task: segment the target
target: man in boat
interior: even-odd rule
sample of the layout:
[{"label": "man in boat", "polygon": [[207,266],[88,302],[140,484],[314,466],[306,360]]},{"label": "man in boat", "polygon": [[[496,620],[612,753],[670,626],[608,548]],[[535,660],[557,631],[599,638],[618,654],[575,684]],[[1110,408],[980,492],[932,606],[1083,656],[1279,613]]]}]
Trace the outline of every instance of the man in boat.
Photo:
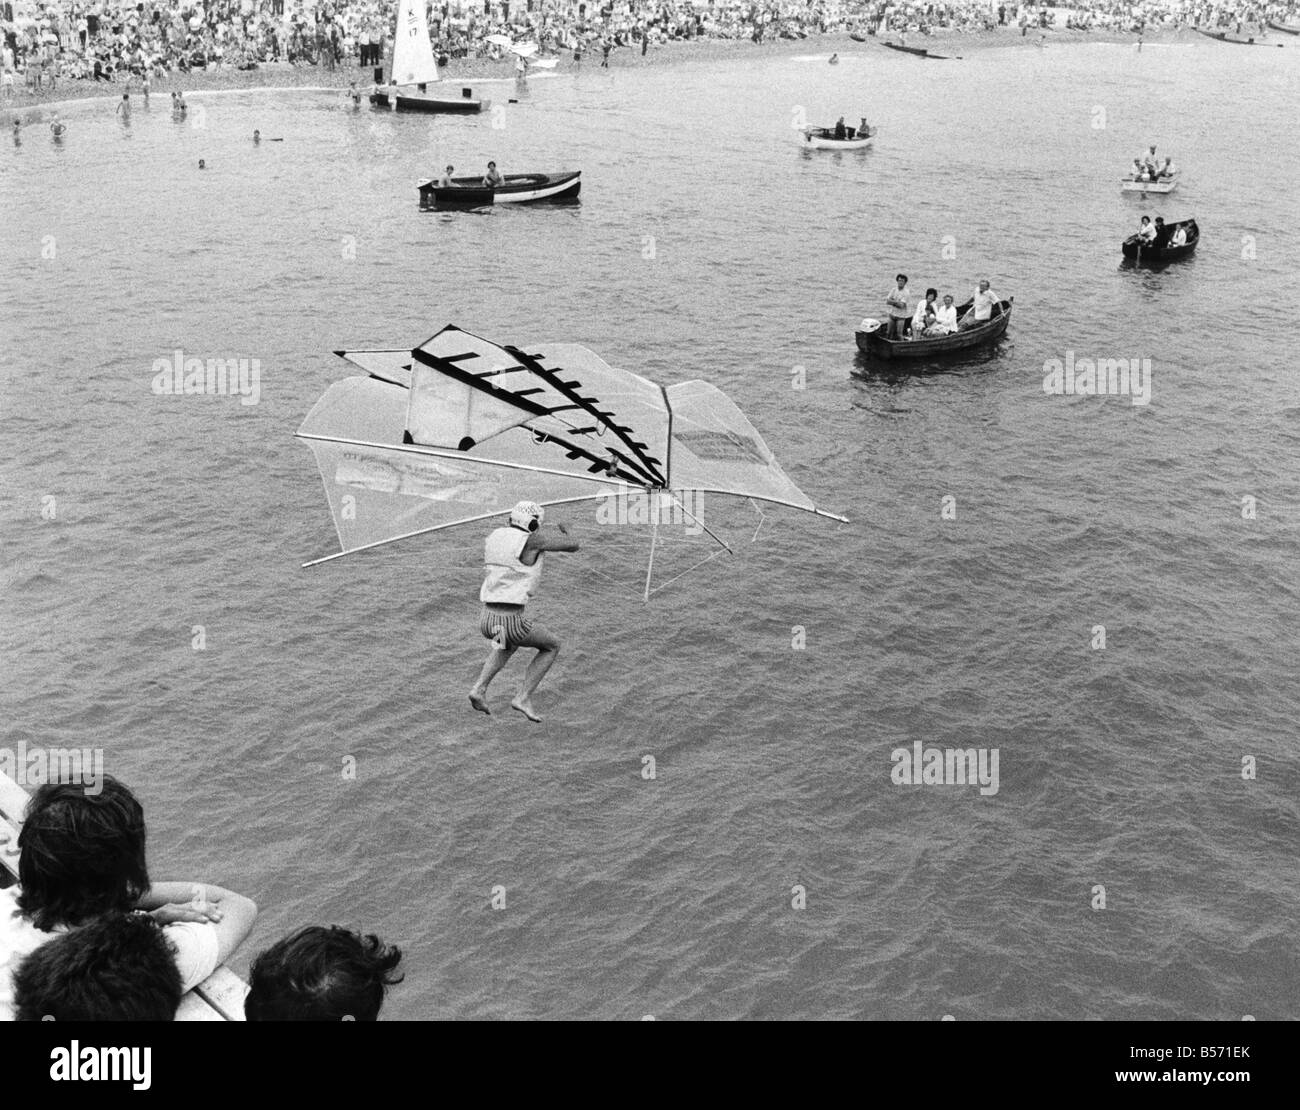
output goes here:
[{"label": "man in boat", "polygon": [[511,707],[535,722],[542,720],[533,709],[531,697],[559,654],[560,642],[549,632],[536,625],[525,616],[525,607],[539,586],[544,552],[577,552],[580,543],[569,537],[566,525],[557,525],[557,532],[541,529],[545,509],[533,502],[521,501],[510,512],[508,526],[493,530],[485,541],[485,579],[479,595],[483,605],[479,631],[494,643],[490,654],[468,696],[473,709],[490,714],[486,697],[489,684],[519,647],[533,648],[537,652],[527,668]]},{"label": "man in boat", "polygon": [[895,340],[904,338],[906,324],[912,315],[907,290],[908,277],[904,274],[897,274],[896,279],[896,287],[890,290],[885,300],[888,310],[888,322],[886,338]]},{"label": "man in boat", "polygon": [[1152,240],[1152,246],[1157,249],[1162,248],[1167,245],[1168,235],[1168,230],[1165,225],[1163,218],[1158,216],[1155,220],[1154,234]]},{"label": "man in boat", "polygon": [[495,188],[504,184],[504,177],[498,172],[495,161],[489,161],[487,171],[483,179],[483,186],[486,188]]},{"label": "man in boat", "polygon": [[833,137],[837,140],[845,140],[847,136],[844,117],[840,117],[835,125]]},{"label": "man in boat", "polygon": [[1170,245],[1176,247],[1186,246],[1187,240],[1187,233],[1185,225],[1181,224],[1176,226],[1170,241]]},{"label": "man in boat", "polygon": [[1142,157],[1142,161],[1144,166],[1154,171],[1158,164],[1158,160],[1156,156],[1156,145],[1151,145],[1146,153]]},{"label": "man in boat", "polygon": [[1137,235],[1142,245],[1150,245],[1155,238],[1156,232],[1149,216],[1142,216],[1140,226]]},{"label": "man in boat", "polygon": [[454,171],[454,166],[448,165],[444,173],[437,181],[437,187],[446,188],[454,187],[454,183],[452,179],[452,174]]},{"label": "man in boat", "polygon": [[986,279],[980,281],[978,287],[973,296],[972,308],[960,322],[958,327],[962,330],[973,328],[987,323],[991,320],[994,307],[1002,300],[990,287],[990,282]]},{"label": "man in boat", "polygon": [[1157,176],[1163,179],[1170,179],[1175,175],[1176,170],[1172,162],[1171,158],[1166,157],[1163,164],[1160,169]]},{"label": "man in boat", "polygon": [[870,127],[865,117],[862,117],[857,132],[857,138],[866,138],[870,136]]},{"label": "man in boat", "polygon": [[1134,158],[1131,170],[1132,181],[1141,181],[1144,173],[1144,168],[1140,158]]}]

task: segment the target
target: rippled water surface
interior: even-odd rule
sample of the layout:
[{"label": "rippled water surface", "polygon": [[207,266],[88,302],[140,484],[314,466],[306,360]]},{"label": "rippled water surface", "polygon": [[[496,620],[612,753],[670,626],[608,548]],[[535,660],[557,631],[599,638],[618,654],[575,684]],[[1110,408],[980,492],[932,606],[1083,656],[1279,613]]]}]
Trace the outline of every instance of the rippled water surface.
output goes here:
[{"label": "rippled water surface", "polygon": [[[348,113],[335,93],[193,95],[189,124],[173,123],[161,97],[123,129],[107,101],[66,107],[70,133],[57,149],[40,126],[1,155],[4,701],[0,741],[93,745],[146,802],[155,875],[210,878],[255,896],[264,909],[250,951],[311,920],[362,926],[404,946],[409,976],[385,1010],[392,1017],[1240,1018],[1296,1017],[1300,763],[1295,752],[1299,389],[1284,338],[1296,299],[1296,50],[1239,52],[1206,45],[994,51],[937,64],[854,46],[833,69],[818,57],[754,58],[483,85],[505,111],[471,120]],[[325,386],[349,372],[332,349],[415,345],[448,322],[506,342],[572,341],[662,383],[707,377],[744,408],[796,482],[849,526],[768,509],[757,538],[637,603],[644,550],[580,521],[584,552],[549,561],[538,613],[566,645],[538,700],[544,724],[471,714],[464,695],[486,652],[476,626],[481,531],[423,538],[305,572],[335,542],[315,465],[292,433]],[[1008,338],[994,351],[926,376],[879,375],[858,361],[852,334],[900,271],[964,298],[981,275],[1017,302]],[[446,162],[473,171],[492,156],[506,172],[582,168],[582,204],[561,209],[420,215],[413,182]],[[154,396],[152,366],[175,351],[260,360],[261,402]],[[890,751],[914,744],[999,749],[1000,791],[892,784]],[[1064,356],[1151,359],[1152,401],[1044,395],[1043,362]],[[1118,246],[1142,212],[1197,216],[1203,236],[1194,260],[1156,272],[1121,270]],[[882,126],[876,149],[853,155],[802,153],[791,128],[802,109],[813,123],[864,114]],[[1180,191],[1151,206],[1118,192],[1119,171],[1149,141],[1186,167]]]}]

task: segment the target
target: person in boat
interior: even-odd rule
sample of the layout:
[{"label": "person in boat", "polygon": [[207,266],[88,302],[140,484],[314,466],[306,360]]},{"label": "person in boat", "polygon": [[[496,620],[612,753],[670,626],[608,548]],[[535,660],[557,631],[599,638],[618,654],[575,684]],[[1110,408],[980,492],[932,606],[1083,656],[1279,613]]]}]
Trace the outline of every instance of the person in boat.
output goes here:
[{"label": "person in boat", "polygon": [[483,178],[483,187],[488,188],[494,188],[499,187],[504,184],[504,178],[497,169],[495,161],[489,161],[487,171]]},{"label": "person in boat", "polygon": [[924,299],[919,301],[911,320],[911,338],[916,339],[921,338],[923,333],[927,326],[927,317],[934,317],[936,312],[938,295],[936,288],[927,288]]},{"label": "person in boat", "polygon": [[847,139],[847,132],[844,117],[840,117],[835,124],[834,129],[833,138],[840,141]]},{"label": "person in boat", "polygon": [[1001,298],[991,289],[989,280],[980,280],[978,287],[973,296],[972,308],[959,323],[959,329],[964,330],[976,327],[989,322],[992,318],[993,310],[1000,302]]},{"label": "person in boat", "polygon": [[541,529],[545,509],[534,503],[521,500],[510,512],[508,525],[491,531],[485,542],[485,579],[479,595],[483,605],[479,631],[493,642],[492,650],[468,696],[473,709],[490,715],[486,694],[491,681],[520,647],[535,649],[537,653],[529,664],[511,707],[535,722],[541,720],[532,707],[531,697],[559,654],[560,643],[556,637],[526,617],[526,606],[538,588],[545,552],[578,552],[579,542],[569,537],[566,525],[558,525],[556,532]]},{"label": "person in boat", "polygon": [[871,131],[870,126],[867,121],[866,117],[862,117],[856,133],[857,138],[866,138],[870,136]]},{"label": "person in boat", "polygon": [[1141,245],[1148,245],[1152,243],[1155,238],[1156,232],[1149,216],[1142,216],[1139,229],[1137,236]]},{"label": "person in boat", "polygon": [[449,188],[454,187],[455,183],[452,179],[452,175],[454,171],[454,166],[448,165],[445,170],[444,174],[438,179],[436,183],[439,188]]},{"label": "person in boat", "polygon": [[888,321],[886,338],[895,340],[904,338],[906,326],[912,314],[909,304],[909,297],[907,291],[908,277],[904,274],[897,274],[896,279],[896,287],[890,290],[885,300],[888,311]]},{"label": "person in boat", "polygon": [[1157,176],[1162,179],[1170,179],[1177,173],[1172,162],[1171,158],[1166,157],[1163,164],[1160,168]]},{"label": "person in boat", "polygon": [[1186,246],[1187,240],[1187,231],[1185,225],[1179,223],[1175,228],[1170,240],[1170,245],[1176,247]]},{"label": "person in boat", "polygon": [[338,926],[305,926],[255,956],[249,971],[249,991],[244,1004],[246,1021],[377,1021],[387,989],[405,978],[397,969],[402,957],[399,947],[384,945],[375,934],[363,935]]},{"label": "person in boat", "polygon": [[950,334],[958,330],[957,312],[952,294],[944,295],[943,303],[936,311],[936,321],[933,326],[935,336]]},{"label": "person in boat", "polygon": [[1151,241],[1152,246],[1157,249],[1162,248],[1167,245],[1169,232],[1165,225],[1163,218],[1158,216],[1155,220],[1154,230],[1154,234]]},{"label": "person in boat", "polygon": [[85,783],[46,783],[32,795],[18,843],[19,884],[0,891],[0,1021],[12,1019],[14,969],[39,949],[60,937],[75,936],[79,929],[107,916],[124,917],[140,910],[162,926],[186,991],[209,976],[250,932],[258,910],[249,898],[210,884],[151,881],[146,864],[146,829],[142,807],[129,789],[112,776],[104,775],[97,794],[89,793]]},{"label": "person in boat", "polygon": [[1141,161],[1145,167],[1153,169],[1158,165],[1158,160],[1156,156],[1156,145],[1151,145],[1146,153],[1141,156]]},{"label": "person in boat", "polygon": [[1140,158],[1134,158],[1131,170],[1131,178],[1134,182],[1143,180],[1144,168]]}]

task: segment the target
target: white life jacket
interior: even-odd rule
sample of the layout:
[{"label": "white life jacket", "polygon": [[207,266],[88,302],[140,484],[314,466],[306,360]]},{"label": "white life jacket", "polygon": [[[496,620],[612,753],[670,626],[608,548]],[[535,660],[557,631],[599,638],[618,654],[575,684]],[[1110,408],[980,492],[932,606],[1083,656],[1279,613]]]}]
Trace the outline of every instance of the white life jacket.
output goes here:
[{"label": "white life jacket", "polygon": [[540,552],[532,566],[521,563],[519,557],[531,533],[512,527],[502,527],[491,532],[485,541],[485,579],[480,594],[480,600],[487,603],[524,605],[536,591],[541,576],[543,556]]}]

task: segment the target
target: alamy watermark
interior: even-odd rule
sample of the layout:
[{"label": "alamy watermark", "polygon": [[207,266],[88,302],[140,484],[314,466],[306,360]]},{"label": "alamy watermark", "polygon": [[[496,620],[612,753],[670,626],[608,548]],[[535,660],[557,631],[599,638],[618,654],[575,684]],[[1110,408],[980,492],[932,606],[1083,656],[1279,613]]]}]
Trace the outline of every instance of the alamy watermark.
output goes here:
[{"label": "alamy watermark", "polygon": [[980,795],[987,796],[996,795],[999,789],[999,748],[943,749],[923,746],[922,741],[915,741],[911,750],[898,747],[891,752],[891,780],[898,785],[980,785]]},{"label": "alamy watermark", "polygon": [[686,490],[649,490],[622,486],[618,492],[612,492],[596,501],[596,523],[603,526],[641,526],[652,525],[680,527],[685,535],[700,535],[704,529],[704,495],[702,491]]},{"label": "alamy watermark", "polygon": [[240,396],[242,405],[256,405],[260,398],[260,360],[244,358],[185,358],[183,350],[177,348],[171,359],[163,358],[156,359],[153,364],[152,392],[156,394],[173,396],[194,395]]},{"label": "alamy watermark", "polygon": [[16,748],[0,747],[0,771],[22,786],[35,787],[49,783],[84,786],[86,795],[96,796],[103,791],[103,749],[57,748],[28,747],[23,740]]},{"label": "alamy watermark", "polygon": [[1043,392],[1053,395],[1091,395],[1130,396],[1133,406],[1144,406],[1150,403],[1152,383],[1152,365],[1150,359],[1104,359],[1076,358],[1073,350],[1067,350],[1064,361],[1054,358],[1044,361]]}]

